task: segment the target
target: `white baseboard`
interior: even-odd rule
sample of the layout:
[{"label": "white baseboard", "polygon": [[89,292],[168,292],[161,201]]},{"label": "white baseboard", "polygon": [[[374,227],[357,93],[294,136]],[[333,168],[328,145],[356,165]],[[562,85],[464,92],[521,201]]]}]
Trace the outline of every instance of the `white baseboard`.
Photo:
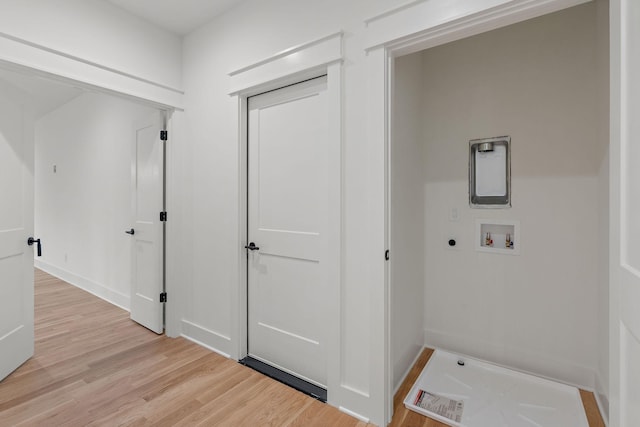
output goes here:
[{"label": "white baseboard", "polygon": [[231,339],[228,337],[187,320],[183,319],[181,322],[182,337],[198,344],[230,359],[230,351],[224,351],[229,349],[231,345]]},{"label": "white baseboard", "polygon": [[610,425],[609,424],[609,407],[608,388],[603,385],[602,379],[600,375],[596,372],[595,383],[596,381],[596,386],[594,391],[594,395],[601,415],[606,426]]},{"label": "white baseboard", "polygon": [[342,412],[355,418],[365,423],[369,423],[370,419],[350,410],[341,406],[337,408]]},{"label": "white baseboard", "polygon": [[34,266],[39,269],[70,284],[86,291],[102,299],[127,311],[130,311],[130,296],[112,289],[104,285],[78,275],[48,263],[35,259]]},{"label": "white baseboard", "polygon": [[595,370],[575,363],[570,360],[553,358],[546,354],[536,353],[516,348],[493,344],[485,341],[464,336],[456,336],[431,330],[425,330],[425,346],[431,348],[438,348],[455,353],[460,353],[509,368],[515,370],[587,390],[595,390]]},{"label": "white baseboard", "polygon": [[423,351],[425,347],[422,347],[418,352],[409,366],[403,375],[398,383],[394,388],[393,393],[393,397],[397,393],[399,389],[402,385],[410,372],[413,368]]}]

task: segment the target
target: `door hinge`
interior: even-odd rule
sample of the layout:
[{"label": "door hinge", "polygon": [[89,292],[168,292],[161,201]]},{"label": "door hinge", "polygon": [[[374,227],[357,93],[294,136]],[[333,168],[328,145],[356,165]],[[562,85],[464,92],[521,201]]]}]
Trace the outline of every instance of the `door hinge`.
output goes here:
[{"label": "door hinge", "polygon": [[390,258],[390,251],[387,249],[385,252],[385,259],[387,262]]},{"label": "door hinge", "polygon": [[160,133],[160,139],[163,141],[167,141],[168,139],[168,131],[166,130],[161,130]]},{"label": "door hinge", "polygon": [[160,295],[160,302],[163,303],[167,302],[167,294],[166,292],[162,292]]},{"label": "door hinge", "polygon": [[160,221],[163,222],[167,221],[167,212],[165,211],[161,212],[160,213]]}]

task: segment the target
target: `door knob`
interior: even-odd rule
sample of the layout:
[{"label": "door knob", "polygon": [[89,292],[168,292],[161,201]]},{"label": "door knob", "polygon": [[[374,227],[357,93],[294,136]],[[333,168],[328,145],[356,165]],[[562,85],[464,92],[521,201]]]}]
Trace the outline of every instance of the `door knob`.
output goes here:
[{"label": "door knob", "polygon": [[125,233],[132,235],[136,234],[135,233],[135,231],[132,227],[130,230],[125,231]]},{"label": "door knob", "polygon": [[254,242],[250,242],[249,244],[245,246],[245,249],[248,249],[252,251],[259,250],[259,247],[255,245],[255,243]]},{"label": "door knob", "polygon": [[27,241],[28,245],[31,246],[35,243],[37,243],[37,256],[40,257],[42,256],[42,252],[41,241],[40,239],[34,239],[33,237],[29,237]]}]

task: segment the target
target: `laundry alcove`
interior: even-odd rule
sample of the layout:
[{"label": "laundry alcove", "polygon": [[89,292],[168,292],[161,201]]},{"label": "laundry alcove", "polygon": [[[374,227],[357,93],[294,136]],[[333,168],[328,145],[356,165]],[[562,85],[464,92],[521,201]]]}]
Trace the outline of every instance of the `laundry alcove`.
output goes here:
[{"label": "laundry alcove", "polygon": [[[608,301],[600,298],[608,289],[608,3],[592,2],[394,59],[390,149],[391,335],[393,387],[397,389],[422,346],[458,352],[590,390],[608,387]],[[511,206],[498,209],[477,209],[469,205],[469,141],[508,134],[511,138]],[[509,251],[477,251],[477,224],[518,224],[518,256],[510,256]]]}]

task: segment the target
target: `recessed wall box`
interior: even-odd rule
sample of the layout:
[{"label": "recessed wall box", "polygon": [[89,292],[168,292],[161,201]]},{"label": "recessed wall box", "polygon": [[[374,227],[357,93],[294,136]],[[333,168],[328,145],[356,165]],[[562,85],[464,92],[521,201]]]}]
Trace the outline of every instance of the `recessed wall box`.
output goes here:
[{"label": "recessed wall box", "polygon": [[506,208],[511,207],[511,195],[510,136],[502,136],[493,138],[477,139],[469,141],[469,202],[471,207],[478,208]]},{"label": "recessed wall box", "polygon": [[476,219],[475,246],[476,251],[499,254],[520,255],[520,250],[522,243],[520,228],[520,222],[516,220],[482,219]]}]

